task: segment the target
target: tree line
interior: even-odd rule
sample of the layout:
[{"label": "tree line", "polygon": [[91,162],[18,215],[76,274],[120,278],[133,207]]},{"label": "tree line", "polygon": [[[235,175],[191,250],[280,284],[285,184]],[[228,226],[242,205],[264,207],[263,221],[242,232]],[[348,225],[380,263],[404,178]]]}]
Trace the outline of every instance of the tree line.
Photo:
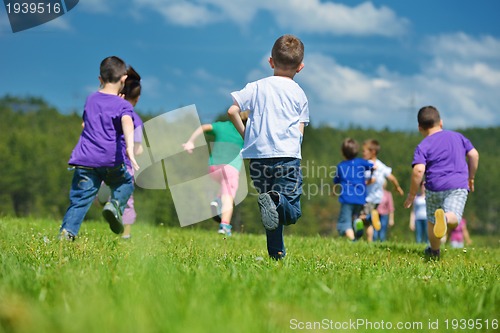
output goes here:
[{"label": "tree line", "polygon": [[[3,96],[0,100],[0,134],[0,166],[3,173],[0,179],[0,216],[29,216],[50,218],[60,221],[69,203],[68,197],[72,174],[68,167],[67,162],[81,132],[81,113],[63,114],[40,98]],[[368,138],[377,139],[381,143],[380,159],[393,169],[393,173],[398,179],[406,193],[409,189],[413,150],[422,138],[418,132],[409,132],[367,129],[358,127],[339,129],[326,126],[307,126],[302,149],[303,156],[302,165],[304,177],[302,204],[303,215],[295,227],[288,228],[287,232],[308,235],[337,235],[334,224],[337,219],[340,206],[331,185],[336,166],[342,159],[340,144],[345,137],[352,137],[361,143]],[[497,234],[499,230],[496,223],[499,219],[500,200],[496,190],[500,187],[500,149],[498,142],[500,127],[457,129],[470,139],[480,154],[480,164],[476,179],[476,192],[470,193],[464,214],[473,233]],[[138,222],[179,226],[170,190],[146,190],[136,186],[135,198]],[[236,231],[263,233],[255,197],[255,191],[249,182],[249,196],[235,208],[233,223]],[[408,231],[409,211],[403,208],[404,197],[400,197],[389,184],[388,189],[392,191],[396,206],[395,217],[396,225],[393,231],[394,237],[404,239],[412,237]],[[97,204],[90,209],[87,219],[101,219],[100,208]],[[215,228],[210,222],[196,224],[194,228]],[[144,122],[153,116],[142,115]]]}]

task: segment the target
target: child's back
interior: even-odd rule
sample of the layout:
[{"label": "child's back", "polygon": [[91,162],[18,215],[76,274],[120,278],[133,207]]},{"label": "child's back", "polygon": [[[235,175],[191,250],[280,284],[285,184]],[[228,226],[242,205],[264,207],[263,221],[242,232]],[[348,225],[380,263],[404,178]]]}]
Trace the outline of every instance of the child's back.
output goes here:
[{"label": "child's back", "polygon": [[460,133],[448,130],[441,130],[424,138],[416,148],[414,158],[413,164],[421,163],[426,165],[426,189],[433,191],[442,191],[454,189],[468,189],[468,166],[465,157],[468,152],[474,148],[469,140]]},{"label": "child's back", "polygon": [[345,160],[338,164],[336,174],[333,180],[334,184],[341,184],[341,192],[339,196],[339,202],[342,203],[363,205],[365,204],[366,196],[365,171],[371,169],[372,164],[366,160],[361,158],[353,158],[355,159]]},{"label": "child's back", "polygon": [[243,158],[262,158],[285,157],[301,158],[301,147],[302,135],[299,124],[309,122],[307,108],[308,102],[305,93],[295,81],[287,77],[277,76],[272,76],[250,83],[242,90],[231,94],[242,110],[251,110],[245,133],[245,143],[242,153]]},{"label": "child's back", "polygon": [[133,107],[129,102],[116,95],[99,92],[96,92],[88,96],[85,105],[83,119],[85,125],[79,140],[73,151],[68,163],[72,165],[77,165],[89,167],[113,167],[119,165],[124,162],[122,147],[123,141],[120,139],[123,134],[121,119],[125,115],[133,116]]}]

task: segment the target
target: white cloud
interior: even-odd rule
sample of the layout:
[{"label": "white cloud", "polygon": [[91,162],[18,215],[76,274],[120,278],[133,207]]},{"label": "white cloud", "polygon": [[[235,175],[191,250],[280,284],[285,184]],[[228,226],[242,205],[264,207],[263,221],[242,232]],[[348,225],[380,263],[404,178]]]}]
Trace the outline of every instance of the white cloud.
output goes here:
[{"label": "white cloud", "polygon": [[265,11],[274,16],[278,25],[282,28],[291,30],[296,32],[321,33],[336,35],[369,35],[398,36],[405,33],[409,23],[407,19],[399,18],[390,8],[383,6],[378,8],[369,1],[354,7],[350,7],[342,4],[317,0],[256,0],[252,1],[242,0],[235,0],[231,1],[223,0],[178,1],[172,0],[134,0],[134,4],[141,9],[147,9],[158,12],[170,23],[185,26],[201,26],[222,21],[228,21],[244,26],[250,23],[258,15],[259,11]]},{"label": "white cloud", "polygon": [[462,32],[452,34],[443,34],[443,35],[428,37],[424,44],[424,51],[428,53],[442,57],[460,58],[467,59],[494,59],[499,60],[500,50],[500,40],[490,36],[484,36],[477,38],[468,35]]},{"label": "white cloud", "polygon": [[365,2],[354,7],[350,7],[346,5],[329,2],[322,2],[318,0],[311,0],[307,1],[299,0],[284,0],[269,2],[274,4],[272,11],[276,17],[281,27],[295,30],[300,32],[327,33],[337,35],[371,35],[394,36],[402,35],[406,32],[409,21],[399,17],[389,8],[384,6],[377,8],[370,2]]},{"label": "white cloud", "polygon": [[[500,102],[500,70],[494,59],[487,59],[489,54],[486,49],[500,41],[492,37],[475,38],[470,36],[463,36],[459,39],[454,35],[450,35],[448,40],[445,36],[440,36],[441,40],[450,44],[441,52],[434,52],[433,59],[428,63],[422,65],[418,73],[406,75],[390,71],[383,66],[375,73],[369,74],[337,62],[334,58],[321,54],[311,54],[307,56],[305,69],[295,77],[309,96],[313,124],[328,123],[335,126],[353,124],[359,124],[366,127],[383,128],[416,128],[416,114],[419,108],[425,105],[433,105],[440,109],[446,128],[459,128],[473,126],[487,126],[500,123],[500,115],[496,111]],[[461,41],[467,40],[480,51],[465,53],[454,59],[448,58],[448,53],[453,47],[451,40]]]}]

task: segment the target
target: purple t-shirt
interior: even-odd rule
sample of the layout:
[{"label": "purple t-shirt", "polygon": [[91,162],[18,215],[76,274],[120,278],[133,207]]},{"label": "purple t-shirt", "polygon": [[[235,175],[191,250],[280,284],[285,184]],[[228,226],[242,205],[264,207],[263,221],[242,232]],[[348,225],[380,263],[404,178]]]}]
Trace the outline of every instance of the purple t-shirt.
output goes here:
[{"label": "purple t-shirt", "polygon": [[126,115],[133,117],[133,107],[129,102],[116,95],[107,94],[99,92],[95,92],[87,97],[83,115],[84,127],[79,140],[73,151],[69,160],[68,164],[90,167],[113,167],[119,165],[124,162],[122,148],[122,142],[121,137],[123,134],[121,118]]},{"label": "purple t-shirt", "polygon": [[461,134],[457,132],[446,130],[442,130],[424,138],[415,150],[412,165],[419,164],[424,164],[426,168],[425,174],[426,184],[426,189],[433,191],[443,191],[455,189],[468,189],[468,166],[466,160],[466,154],[474,148],[471,142]]},{"label": "purple t-shirt", "polygon": [[[134,143],[142,143],[143,134],[142,130],[143,124],[142,120],[136,112],[134,110],[133,114],[134,132]],[[126,145],[125,140],[123,134],[122,136],[122,147],[124,162],[129,168],[132,168],[130,160],[126,152]]]}]

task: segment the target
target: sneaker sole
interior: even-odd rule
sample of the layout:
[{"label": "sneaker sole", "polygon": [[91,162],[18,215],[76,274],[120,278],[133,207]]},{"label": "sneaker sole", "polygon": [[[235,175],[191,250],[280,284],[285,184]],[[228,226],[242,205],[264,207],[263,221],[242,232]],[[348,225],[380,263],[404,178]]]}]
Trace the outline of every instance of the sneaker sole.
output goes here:
[{"label": "sneaker sole", "polygon": [[105,219],[108,223],[112,232],[116,234],[120,234],[124,232],[124,227],[123,225],[115,215],[115,212],[105,206],[102,212],[102,214]]},{"label": "sneaker sole", "polygon": [[372,224],[375,230],[378,231],[381,229],[380,217],[378,211],[376,210],[372,210],[371,214],[371,218]]},{"label": "sneaker sole", "polygon": [[259,208],[260,208],[262,224],[266,230],[272,231],[277,229],[279,225],[279,215],[276,210],[276,206],[270,195],[266,193],[259,194],[258,200]]},{"label": "sneaker sole", "polygon": [[435,237],[439,239],[443,238],[446,235],[447,231],[447,226],[445,214],[443,209],[437,209],[435,212],[435,222],[433,230]]}]

